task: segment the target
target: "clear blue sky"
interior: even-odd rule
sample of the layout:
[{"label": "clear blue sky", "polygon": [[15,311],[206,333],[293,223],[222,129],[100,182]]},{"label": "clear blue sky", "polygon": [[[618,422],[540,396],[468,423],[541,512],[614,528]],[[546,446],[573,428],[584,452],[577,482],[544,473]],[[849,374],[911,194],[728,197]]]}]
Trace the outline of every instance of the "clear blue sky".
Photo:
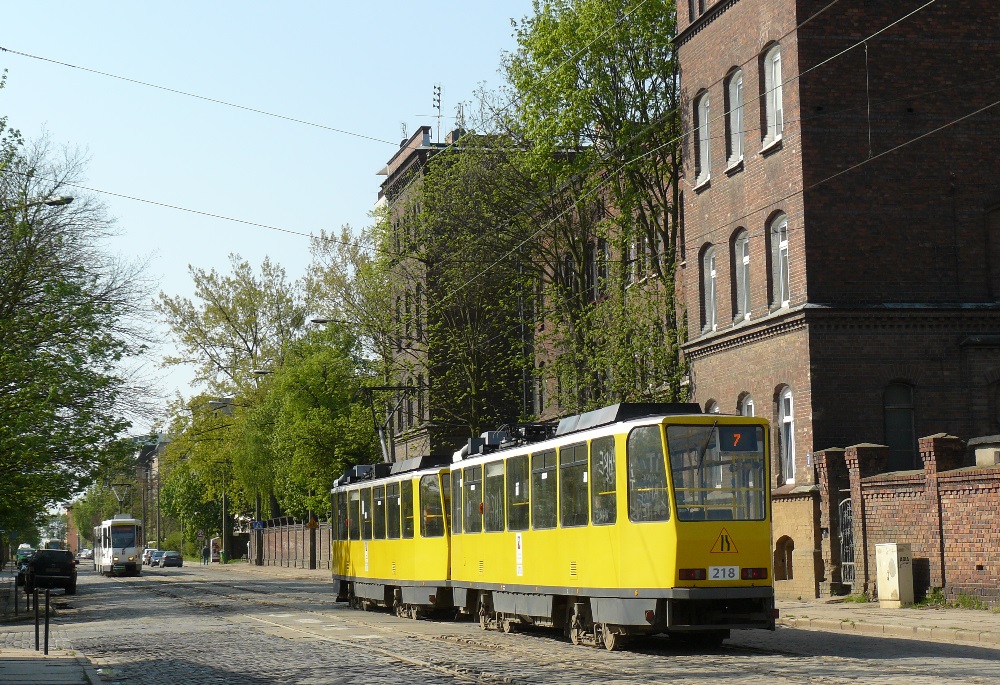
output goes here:
[{"label": "clear blue sky", "polygon": [[[89,155],[86,185],[99,190],[307,233],[365,224],[381,179],[375,175],[398,146],[403,121],[410,133],[419,125],[431,123],[433,84],[443,84],[442,131],[453,120],[456,103],[469,100],[480,82],[497,87],[501,51],[514,48],[510,19],[530,14],[531,0],[399,2],[181,0],[163,3],[22,1],[4,7],[0,47],[389,141],[378,142],[236,109],[36,59],[0,52],[0,68],[8,71],[8,87],[0,93],[0,114],[30,139],[46,132],[54,144],[78,147]],[[102,196],[121,233],[110,249],[128,257],[152,257],[151,271],[164,293],[191,296],[187,265],[228,270],[228,253],[236,251],[256,265],[266,256],[284,266],[292,279],[302,275],[309,260],[308,239],[106,195]],[[164,377],[164,390],[188,393],[188,373],[174,372]]]}]

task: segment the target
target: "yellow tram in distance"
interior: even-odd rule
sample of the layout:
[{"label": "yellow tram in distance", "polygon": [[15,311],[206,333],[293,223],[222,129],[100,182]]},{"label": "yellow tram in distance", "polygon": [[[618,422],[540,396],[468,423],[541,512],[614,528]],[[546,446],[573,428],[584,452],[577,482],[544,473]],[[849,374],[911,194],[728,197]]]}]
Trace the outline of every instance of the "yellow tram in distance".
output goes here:
[{"label": "yellow tram in distance", "polygon": [[[478,617],[481,625],[511,631],[524,624],[561,628],[571,640],[617,648],[628,636],[655,633],[710,644],[721,642],[732,629],[774,629],[775,621],[771,558],[768,423],[760,418],[701,414],[697,404],[620,404],[561,420],[555,434],[532,440],[529,427],[514,435],[498,431],[470,441],[447,467],[430,466],[405,477],[415,501],[414,512],[437,499],[444,512],[444,536],[413,536],[409,542],[386,538],[384,548],[395,548],[414,564],[401,573],[401,566],[378,566],[371,555],[383,549],[350,529],[354,491],[363,522],[365,488],[374,489],[393,478],[374,478],[371,485],[341,484],[333,490],[337,512],[347,514],[344,535],[334,542],[338,594],[357,602],[359,597],[396,607],[398,613],[416,616],[423,610],[448,608]],[[367,552],[365,572],[359,572],[358,555]]]}]

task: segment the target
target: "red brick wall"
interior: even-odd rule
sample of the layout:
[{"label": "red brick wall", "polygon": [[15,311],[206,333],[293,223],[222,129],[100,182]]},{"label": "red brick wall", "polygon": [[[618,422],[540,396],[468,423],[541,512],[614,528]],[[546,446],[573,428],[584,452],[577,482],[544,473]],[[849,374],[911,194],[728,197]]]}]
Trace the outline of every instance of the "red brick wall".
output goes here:
[{"label": "red brick wall", "polygon": [[[263,565],[271,565],[301,568],[310,568],[310,553],[309,530],[304,523],[266,527],[261,533],[263,556]],[[331,542],[331,532],[329,523],[320,523],[316,533],[316,568],[330,568]],[[256,534],[252,531],[250,535],[251,545],[250,560],[255,559]]]},{"label": "red brick wall", "polygon": [[[875,591],[875,544],[892,542],[910,544],[914,561],[914,590],[919,599],[931,588],[943,588],[951,598],[961,593],[975,595],[988,601],[1000,601],[1000,559],[996,556],[1000,545],[1000,467],[969,467],[954,469],[964,454],[964,444],[957,438],[939,435],[920,439],[920,449],[924,467],[920,470],[866,476],[855,461],[849,473],[856,506],[859,492],[863,517],[855,510],[854,533],[856,544],[863,552],[855,562],[867,561],[867,570],[858,562],[858,581],[854,592]],[[827,498],[835,493],[822,493]],[[885,448],[866,448],[870,451]]]}]

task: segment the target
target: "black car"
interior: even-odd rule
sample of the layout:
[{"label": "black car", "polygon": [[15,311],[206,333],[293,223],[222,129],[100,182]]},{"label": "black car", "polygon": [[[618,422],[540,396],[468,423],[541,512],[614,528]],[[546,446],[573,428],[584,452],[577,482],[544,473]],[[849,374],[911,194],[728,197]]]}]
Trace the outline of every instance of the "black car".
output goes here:
[{"label": "black car", "polygon": [[77,575],[76,561],[71,552],[67,550],[44,549],[36,551],[27,562],[25,574],[25,590],[31,592],[36,588],[64,588],[66,593],[71,595],[76,593]]},{"label": "black car", "polygon": [[180,553],[175,551],[166,551],[163,552],[159,562],[159,566],[164,568],[169,566],[178,567],[183,567],[183,559]]}]

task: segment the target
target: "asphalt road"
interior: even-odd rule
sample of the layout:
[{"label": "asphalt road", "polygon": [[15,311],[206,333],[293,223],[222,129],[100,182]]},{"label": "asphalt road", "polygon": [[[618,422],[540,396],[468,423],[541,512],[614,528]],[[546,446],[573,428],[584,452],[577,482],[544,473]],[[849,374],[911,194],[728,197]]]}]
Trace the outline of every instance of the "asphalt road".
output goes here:
[{"label": "asphalt road", "polygon": [[[81,568],[78,595],[68,598],[55,591],[52,600],[60,606],[52,639],[53,648],[77,649],[89,658],[107,683],[262,684],[381,683],[407,685],[419,683],[573,683],[578,685],[632,683],[941,683],[1000,683],[1000,651],[982,647],[779,628],[776,632],[738,632],[719,649],[689,649],[658,638],[633,642],[625,650],[612,653],[593,647],[571,645],[554,632],[541,630],[511,634],[480,630],[477,623],[400,619],[383,612],[358,612],[334,602],[330,582],[228,570],[223,574],[197,565],[178,569],[149,569],[139,578],[107,579]],[[0,646],[28,646],[34,633],[9,626],[0,629]]]}]

